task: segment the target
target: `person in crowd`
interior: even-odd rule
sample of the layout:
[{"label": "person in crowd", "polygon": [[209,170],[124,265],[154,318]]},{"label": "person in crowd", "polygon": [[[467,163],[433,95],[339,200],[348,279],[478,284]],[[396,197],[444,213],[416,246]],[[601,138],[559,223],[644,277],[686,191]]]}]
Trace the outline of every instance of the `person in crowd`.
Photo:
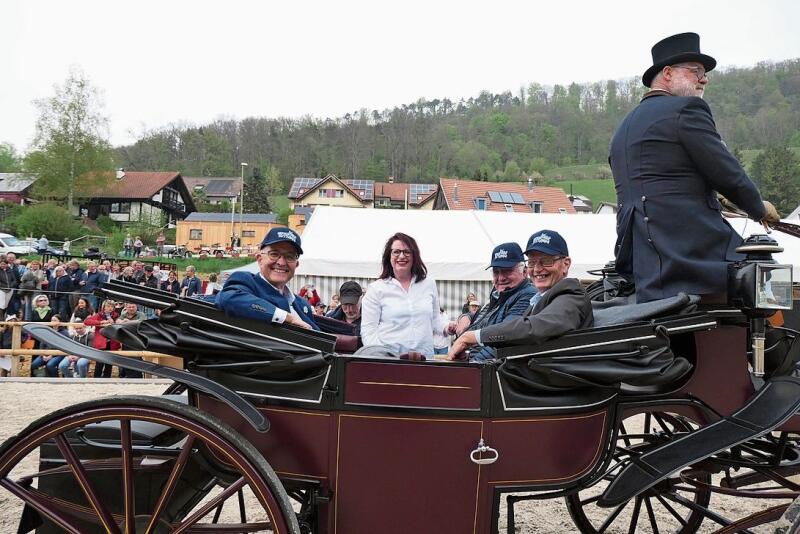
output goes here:
[{"label": "person in crowd", "polygon": [[618,198],[616,256],[615,271],[635,283],[637,302],[645,302],[674,296],[680,292],[705,296],[708,301],[726,301],[728,264],[745,258],[735,250],[742,242],[742,238],[721,215],[721,205],[717,198],[719,192],[757,221],[774,222],[780,220],[773,206],[763,201],[757,188],[720,137],[709,107],[702,97],[709,81],[707,75],[716,65],[715,59],[700,52],[699,37],[696,33],[682,33],[665,38],[651,48],[653,64],[643,75],[642,81],[650,90],[644,94],[640,104],[625,117],[612,138],[609,157]]},{"label": "person in crowd", "polygon": [[566,241],[556,231],[542,230],[529,237],[526,249],[528,275],[537,292],[529,301],[529,306],[522,315],[505,321],[465,332],[455,340],[448,354],[448,359],[466,359],[468,349],[473,346],[491,346],[498,343],[535,345],[573,330],[591,327],[593,323],[591,304],[578,279],[567,277],[571,262]]},{"label": "person in crowd", "polygon": [[42,291],[42,285],[46,278],[46,273],[41,267],[41,262],[38,260],[34,260],[29,263],[29,268],[22,276],[20,283],[20,289],[23,293],[24,313],[23,317],[26,321],[30,319],[34,296]]},{"label": "person in crowd", "polygon": [[[115,302],[112,300],[106,300],[102,303],[100,311],[84,320],[84,324],[95,328],[92,346],[97,349],[109,351],[119,350],[120,346],[119,342],[106,338],[102,332],[102,327],[114,325],[119,316],[115,309]],[[112,366],[95,361],[94,378],[111,378]]]},{"label": "person in crowd", "polygon": [[85,274],[85,282],[81,289],[81,293],[85,296],[94,309],[98,303],[98,298],[93,295],[93,291],[101,286],[105,281],[106,277],[94,260],[87,263],[87,268]]},{"label": "person in crowd", "polygon": [[160,231],[156,239],[156,251],[158,256],[163,256],[164,246],[166,242],[166,237],[163,231]]},{"label": "person in crowd", "polygon": [[20,280],[21,280],[21,276],[28,270],[29,266],[29,260],[26,258],[22,258],[17,260],[17,262],[18,272],[20,276]]},{"label": "person in crowd", "polygon": [[190,297],[201,293],[201,284],[200,280],[196,275],[196,270],[194,266],[190,265],[186,267],[185,276],[181,284],[181,296]]},{"label": "person in crowd", "polygon": [[65,256],[69,256],[70,255],[71,245],[71,241],[67,238],[65,236],[62,246],[63,255]]},{"label": "person in crowd", "polygon": [[100,285],[109,281],[110,281],[110,273],[107,266],[103,263],[97,266],[97,272],[99,273],[99,277]]},{"label": "person in crowd", "polygon": [[51,296],[52,307],[54,308],[54,312],[64,317],[69,317],[71,310],[69,301],[69,297],[74,288],[72,280],[67,274],[66,270],[62,265],[57,265],[54,269],[54,275],[49,281],[48,286]]},{"label": "person in crowd", "polygon": [[318,302],[314,307],[314,315],[320,316],[324,316],[326,313],[326,305],[322,302]]},{"label": "person in crowd", "polygon": [[[13,327],[10,325],[2,325],[0,328],[0,348],[5,349],[11,349],[13,341]],[[14,363],[14,357],[9,354],[0,354],[0,377],[7,377],[11,370]],[[20,320],[19,315],[9,314],[5,318],[5,322],[16,322]]]},{"label": "person in crowd", "polygon": [[470,303],[474,301],[477,302],[478,300],[475,291],[470,291],[467,296],[464,304],[462,307],[461,313],[464,314],[469,313]]},{"label": "person in crowd", "polygon": [[320,297],[314,285],[309,283],[302,287],[298,294],[300,296],[307,300],[312,306],[316,307],[318,303],[320,303],[322,299]]},{"label": "person in crowd", "polygon": [[94,308],[90,300],[85,296],[81,296],[73,309],[69,322],[82,322],[95,313]]},{"label": "person in crowd", "polygon": [[[87,378],[89,369],[90,360],[84,357],[80,357],[73,355],[66,355],[61,361],[58,366],[59,373],[62,377],[67,378],[77,377],[82,378]],[[69,328],[68,333],[69,337],[75,341],[81,344],[89,347],[93,346],[94,333],[87,328],[84,324],[78,324],[73,328]],[[77,323],[83,323],[79,318],[71,321]]]},{"label": "person in crowd", "polygon": [[225,283],[222,290],[217,296],[216,305],[228,315],[264,321],[289,324],[315,330],[319,329],[313,318],[313,312],[311,304],[303,298],[290,292],[288,284],[294,276],[302,251],[300,236],[287,227],[277,227],[270,230],[262,241],[256,259],[259,269],[259,273],[234,272]]},{"label": "person in crowd", "polygon": [[132,257],[133,253],[133,239],[130,233],[128,233],[125,238],[123,242],[124,256],[127,257]]},{"label": "person in crowd", "polygon": [[14,252],[8,252],[6,255],[6,259],[10,267],[19,281],[24,271],[19,260]]},{"label": "person in crowd", "polygon": [[156,279],[158,283],[159,288],[161,284],[166,278],[165,273],[163,273],[158,265],[153,265],[153,275]]},{"label": "person in crowd", "polygon": [[[52,378],[58,378],[59,363],[64,359],[64,355],[40,355],[33,358],[31,364],[31,376],[36,376],[36,370],[41,367],[45,367],[45,376]],[[50,320],[51,327],[59,333],[68,336],[66,328],[62,326],[61,317],[57,314],[53,314]],[[46,343],[41,343],[39,347],[43,350],[50,349]]]},{"label": "person in crowd", "polygon": [[19,284],[19,280],[15,272],[11,267],[6,258],[0,258],[0,316],[5,316],[8,309],[11,314],[17,313],[14,304],[14,294]]},{"label": "person in crowd", "polygon": [[135,283],[139,284],[144,276],[145,274],[145,264],[138,260],[133,260],[131,264],[133,271],[133,276],[135,280]]},{"label": "person in crowd", "polygon": [[[459,318],[456,334],[461,335],[466,331],[483,329],[491,325],[495,325],[523,315],[529,307],[531,299],[537,292],[526,274],[525,257],[520,246],[516,243],[510,242],[496,246],[492,252],[490,266],[492,270],[493,288],[489,301],[482,309],[473,315],[466,314]],[[496,351],[493,347],[483,346],[472,351],[469,356],[471,361],[488,361],[496,358]]]},{"label": "person in crowd", "polygon": [[58,262],[55,258],[51,258],[47,260],[47,261],[45,269],[47,275],[47,279],[50,279],[54,274],[55,269],[58,264]]},{"label": "person in crowd", "polygon": [[109,280],[117,280],[122,279],[122,275],[121,268],[119,264],[114,264],[110,267],[110,271]]},{"label": "person in crowd", "polygon": [[49,241],[46,236],[47,235],[43,234],[38,241],[38,253],[43,255],[44,254],[48,252],[49,246]]},{"label": "person in crowd", "polygon": [[129,265],[123,268],[120,275],[118,279],[124,282],[132,283],[136,284],[138,283],[137,279],[135,275],[133,266]]},{"label": "person in crowd", "polygon": [[181,293],[181,285],[177,278],[177,271],[171,270],[167,275],[167,279],[161,283],[161,289],[177,295]]},{"label": "person in crowd", "polygon": [[352,324],[356,327],[355,335],[360,335],[361,317],[361,309],[363,293],[361,285],[354,281],[347,281],[342,284],[338,294],[340,303],[337,307],[328,313],[326,316]]},{"label": "person in crowd", "polygon": [[151,264],[144,267],[144,276],[139,280],[139,284],[149,288],[159,289],[160,285],[160,281],[154,272],[154,268]]},{"label": "person in crowd", "polygon": [[83,289],[86,284],[86,273],[81,267],[78,261],[74,259],[68,262],[66,269],[67,276],[71,279],[73,288],[72,293],[69,297],[69,306],[70,310],[74,307],[77,302],[78,297],[83,293]]},{"label": "person in crowd", "polygon": [[134,257],[140,257],[144,244],[140,236],[136,236],[134,240],[133,245]]},{"label": "person in crowd", "polygon": [[216,273],[211,273],[209,276],[204,293],[204,295],[209,296],[216,295],[221,291],[222,287],[218,282],[218,277]]},{"label": "person in crowd", "polygon": [[430,358],[433,354],[433,333],[452,334],[455,330],[455,323],[446,323],[442,321],[436,282],[427,276],[427,269],[421,257],[417,243],[412,237],[403,233],[396,233],[387,240],[382,256],[382,270],[378,279],[370,284],[362,301],[361,335],[364,346],[381,346],[396,354],[417,353]]},{"label": "person in crowd", "polygon": [[[146,320],[147,318],[146,314],[138,309],[138,305],[135,303],[125,303],[123,311],[119,316],[116,321],[117,324],[122,324],[130,322],[137,322]],[[142,372],[121,367],[119,370],[119,374],[120,378],[142,378]]]},{"label": "person in crowd", "polygon": [[[446,355],[449,349],[451,340],[451,336],[443,333],[434,333],[433,339],[434,349],[434,355]],[[450,321],[449,314],[445,309],[440,307],[439,314],[440,312],[440,321],[449,323]]]},{"label": "person in crowd", "polygon": [[476,300],[473,300],[468,302],[467,312],[461,315],[468,317],[470,323],[475,318],[481,307],[480,302]]},{"label": "person in crowd", "polygon": [[328,309],[332,311],[339,307],[341,303],[339,294],[333,294],[328,305]]}]

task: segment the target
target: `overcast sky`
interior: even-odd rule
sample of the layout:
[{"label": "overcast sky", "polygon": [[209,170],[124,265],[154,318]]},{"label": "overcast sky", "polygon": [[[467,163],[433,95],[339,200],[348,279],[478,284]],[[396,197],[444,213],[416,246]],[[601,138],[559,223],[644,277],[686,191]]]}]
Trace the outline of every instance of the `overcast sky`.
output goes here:
[{"label": "overcast sky", "polygon": [[63,83],[71,65],[79,66],[104,95],[112,144],[132,143],[144,131],[175,122],[203,123],[219,118],[298,116],[336,117],[360,108],[383,109],[425,98],[470,98],[484,89],[495,92],[514,91],[533,81],[548,85],[625,78],[641,74],[650,64],[650,47],[664,36],[685,31],[700,32],[702,51],[715,57],[720,66],[751,66],[762,60],[777,61],[800,57],[800,2],[789,0],[682,1],[653,2],[620,0],[484,2],[425,0],[350,2],[326,1],[278,2],[223,0],[211,1],[67,1],[1,0],[0,5],[0,142],[11,142],[20,151],[26,151],[33,136],[37,113],[32,100],[53,95],[53,85]]}]

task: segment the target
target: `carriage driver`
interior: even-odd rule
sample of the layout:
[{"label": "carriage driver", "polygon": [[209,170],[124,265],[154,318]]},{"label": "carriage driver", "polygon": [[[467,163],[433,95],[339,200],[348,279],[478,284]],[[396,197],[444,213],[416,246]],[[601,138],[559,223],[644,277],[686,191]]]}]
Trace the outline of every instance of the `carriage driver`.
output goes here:
[{"label": "carriage driver", "polygon": [[260,244],[260,251],[256,257],[259,273],[234,272],[229,278],[216,298],[216,306],[224,311],[227,315],[271,322],[291,324],[309,329],[320,330],[314,321],[312,307],[306,300],[292,293],[287,285],[292,278],[299,263],[299,257],[302,253],[300,236],[287,227],[277,227],[270,230]]},{"label": "carriage driver", "polygon": [[528,308],[521,316],[475,330],[468,330],[456,339],[448,354],[450,360],[465,358],[468,348],[474,345],[515,344],[538,344],[573,330],[591,327],[593,323],[591,304],[578,280],[567,276],[571,261],[566,242],[559,233],[549,230],[542,230],[530,236],[525,252],[528,276],[538,292],[531,297]]}]

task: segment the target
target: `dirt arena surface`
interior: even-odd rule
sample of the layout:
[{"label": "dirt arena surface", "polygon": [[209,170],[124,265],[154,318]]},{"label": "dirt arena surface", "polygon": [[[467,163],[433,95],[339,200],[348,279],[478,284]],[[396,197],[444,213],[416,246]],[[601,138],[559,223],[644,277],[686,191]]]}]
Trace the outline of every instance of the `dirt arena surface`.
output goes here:
[{"label": "dirt arena surface", "polygon": [[[98,380],[61,379],[55,382],[42,379],[38,381],[12,381],[0,380],[0,443],[17,433],[39,417],[75,403],[103,397],[123,395],[158,395],[168,386],[167,381],[129,381],[125,382]],[[516,504],[516,533],[550,533],[575,532],[574,526],[562,498],[543,501],[529,501]],[[740,515],[765,509],[777,503],[754,500],[723,498],[716,495],[711,498],[714,509],[724,515]],[[0,489],[0,534],[16,532],[21,505],[7,491]],[[500,532],[506,532],[506,510],[504,497],[500,515]],[[712,532],[717,529],[706,519],[699,532]],[[760,533],[774,532],[774,527],[764,526],[753,530]],[[650,532],[649,528],[640,528],[636,532]]]}]

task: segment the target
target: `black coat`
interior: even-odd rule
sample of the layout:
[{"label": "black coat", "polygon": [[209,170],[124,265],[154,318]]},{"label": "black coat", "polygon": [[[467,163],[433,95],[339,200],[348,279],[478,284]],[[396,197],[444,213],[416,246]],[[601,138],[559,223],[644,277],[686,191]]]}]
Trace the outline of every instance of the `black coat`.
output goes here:
[{"label": "black coat", "polygon": [[510,318],[502,322],[480,329],[481,342],[485,345],[505,344],[528,345],[540,344],[547,340],[577,329],[589,328],[594,324],[591,303],[578,280],[573,278],[564,278],[547,290],[535,306],[529,306],[523,316]]},{"label": "black coat", "polygon": [[680,292],[700,295],[726,292],[727,263],[743,258],[734,250],[743,240],[721,215],[716,193],[721,193],[758,221],[765,216],[765,211],[759,192],[718,134],[708,105],[699,97],[682,97],[658,93],[647,97],[621,122],[612,139],[609,160],[613,172],[618,201],[616,256],[616,268],[619,273],[635,282],[638,303],[674,296]]}]

